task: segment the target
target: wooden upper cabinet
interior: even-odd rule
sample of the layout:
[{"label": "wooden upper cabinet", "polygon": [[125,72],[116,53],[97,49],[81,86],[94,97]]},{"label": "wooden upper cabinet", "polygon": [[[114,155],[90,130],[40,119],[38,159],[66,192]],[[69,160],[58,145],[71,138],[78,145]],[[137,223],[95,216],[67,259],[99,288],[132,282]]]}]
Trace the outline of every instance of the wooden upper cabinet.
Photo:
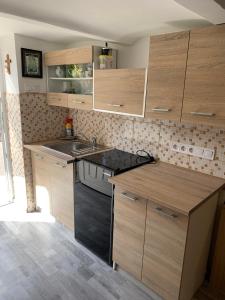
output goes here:
[{"label": "wooden upper cabinet", "polygon": [[54,65],[78,64],[92,63],[92,47],[89,47],[85,48],[77,48],[67,49],[56,51],[52,51],[45,54],[45,65],[49,66]]},{"label": "wooden upper cabinet", "polygon": [[143,115],[144,98],[145,90],[145,69],[117,69],[99,70],[95,70],[94,77],[94,109],[123,113],[138,115]]},{"label": "wooden upper cabinet", "polygon": [[182,121],[189,121],[195,123],[200,123],[212,125],[225,126],[225,25],[219,25],[210,27],[192,30],[190,34],[190,41],[186,77],[183,106]]},{"label": "wooden upper cabinet", "polygon": [[167,119],[180,121],[183,97],[185,76],[188,50],[189,36],[189,32],[177,32],[179,33],[174,33],[150,37],[150,52],[149,61],[148,78],[147,93],[145,117],[149,117],[159,119]]}]

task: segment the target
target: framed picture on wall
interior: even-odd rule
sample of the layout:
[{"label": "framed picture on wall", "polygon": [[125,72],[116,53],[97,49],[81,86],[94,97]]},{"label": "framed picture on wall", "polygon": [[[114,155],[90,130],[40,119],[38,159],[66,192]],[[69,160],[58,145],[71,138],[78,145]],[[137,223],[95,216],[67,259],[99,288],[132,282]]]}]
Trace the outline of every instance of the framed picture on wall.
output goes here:
[{"label": "framed picture on wall", "polygon": [[40,51],[23,48],[21,48],[22,69],[22,76],[25,77],[37,78],[41,78],[43,77],[42,62],[42,52]]}]

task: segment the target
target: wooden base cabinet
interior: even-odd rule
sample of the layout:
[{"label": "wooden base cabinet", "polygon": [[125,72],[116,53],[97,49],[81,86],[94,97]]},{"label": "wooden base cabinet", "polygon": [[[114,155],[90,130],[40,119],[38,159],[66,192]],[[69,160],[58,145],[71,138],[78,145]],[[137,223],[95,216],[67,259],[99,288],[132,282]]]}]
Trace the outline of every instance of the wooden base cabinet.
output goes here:
[{"label": "wooden base cabinet", "polygon": [[39,209],[44,213],[49,213],[53,215],[57,221],[63,224],[70,229],[74,231],[74,205],[73,182],[73,164],[66,164],[61,162],[56,159],[50,158],[45,155],[41,153],[32,152],[32,158],[33,180],[34,187],[35,193],[36,204]]},{"label": "wooden base cabinet", "polygon": [[114,230],[113,259],[121,268],[128,272],[141,281],[165,300],[191,300],[200,287],[204,280],[214,220],[218,199],[218,193],[212,196],[188,215],[185,215],[162,206],[158,205],[151,201],[130,193],[126,190],[116,188],[115,193],[115,204],[114,217],[115,221]]}]

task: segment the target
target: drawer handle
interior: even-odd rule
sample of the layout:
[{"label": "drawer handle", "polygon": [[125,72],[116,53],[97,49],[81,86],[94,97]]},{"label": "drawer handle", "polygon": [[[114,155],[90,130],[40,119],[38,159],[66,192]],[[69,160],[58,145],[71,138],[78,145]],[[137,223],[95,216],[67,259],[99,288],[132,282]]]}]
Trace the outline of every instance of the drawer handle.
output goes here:
[{"label": "drawer handle", "polygon": [[119,107],[125,106],[122,104],[108,104],[108,106]]},{"label": "drawer handle", "polygon": [[75,100],[73,101],[77,104],[85,104],[85,101],[77,101]]},{"label": "drawer handle", "polygon": [[167,108],[153,108],[152,111],[155,112],[167,112],[171,111],[171,109]]},{"label": "drawer handle", "polygon": [[38,160],[43,160],[44,158],[44,157],[38,154],[35,154],[35,158],[40,159]]},{"label": "drawer handle", "polygon": [[178,218],[178,215],[177,215],[173,213],[168,213],[164,211],[161,207],[157,207],[156,206],[155,211],[164,216],[168,217],[172,219],[174,219]]},{"label": "drawer handle", "polygon": [[55,163],[55,164],[57,167],[66,168],[66,166],[61,164],[58,162]]},{"label": "drawer handle", "polygon": [[103,171],[103,175],[110,177],[111,177],[111,174],[104,172]]},{"label": "drawer handle", "polygon": [[212,113],[208,112],[210,113],[204,112],[191,112],[192,115],[196,115],[203,116],[212,117],[216,114],[214,113]]},{"label": "drawer handle", "polygon": [[138,197],[134,196],[133,197],[129,195],[125,192],[122,192],[121,195],[126,198],[132,201],[137,201],[138,199]]}]

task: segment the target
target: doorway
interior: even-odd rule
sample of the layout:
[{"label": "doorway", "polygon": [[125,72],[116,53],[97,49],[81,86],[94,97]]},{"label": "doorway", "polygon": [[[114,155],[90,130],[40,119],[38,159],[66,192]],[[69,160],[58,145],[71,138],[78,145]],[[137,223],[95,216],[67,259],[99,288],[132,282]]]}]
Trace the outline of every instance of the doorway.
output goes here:
[{"label": "doorway", "polygon": [[8,129],[6,115],[6,106],[4,89],[5,83],[4,85],[4,80],[2,66],[0,63],[0,207],[8,204],[13,202],[14,194],[13,189],[12,174],[12,170],[10,154]]}]

